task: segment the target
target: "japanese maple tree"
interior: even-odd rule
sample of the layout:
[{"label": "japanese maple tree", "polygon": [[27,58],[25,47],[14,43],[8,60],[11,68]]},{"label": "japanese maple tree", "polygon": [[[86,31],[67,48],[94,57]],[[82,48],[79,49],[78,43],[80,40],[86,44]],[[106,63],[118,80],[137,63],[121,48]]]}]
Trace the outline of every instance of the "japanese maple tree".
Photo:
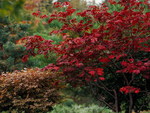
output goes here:
[{"label": "japanese maple tree", "polygon": [[[60,55],[55,64],[50,64],[41,70],[51,69],[55,71],[62,70],[64,75],[69,83],[74,86],[89,86],[94,96],[100,101],[101,101],[114,111],[117,112],[124,110],[128,113],[131,113],[133,110],[137,112],[148,109],[149,92],[150,66],[150,58],[149,60],[150,52],[150,19],[149,4],[148,0],[141,1],[133,0],[120,0],[118,3],[114,0],[109,0],[108,4],[102,4],[99,6],[90,6],[88,9],[81,12],[77,12],[74,8],[70,6],[68,2],[61,3],[57,2],[54,3],[54,7],[66,9],[65,11],[56,11],[51,15],[48,21],[49,25],[52,21],[56,20],[64,24],[61,29],[52,31],[50,34],[61,34],[63,39],[59,44],[52,44],[50,40],[46,40],[39,36],[31,36],[23,38],[23,40],[26,40],[25,46],[29,52],[29,56],[39,54],[45,54],[49,51],[53,51]],[[111,11],[109,5],[117,5],[120,7],[119,10]],[[35,12],[34,15],[41,17],[42,16],[39,12]],[[36,54],[32,54],[36,51]]]}]

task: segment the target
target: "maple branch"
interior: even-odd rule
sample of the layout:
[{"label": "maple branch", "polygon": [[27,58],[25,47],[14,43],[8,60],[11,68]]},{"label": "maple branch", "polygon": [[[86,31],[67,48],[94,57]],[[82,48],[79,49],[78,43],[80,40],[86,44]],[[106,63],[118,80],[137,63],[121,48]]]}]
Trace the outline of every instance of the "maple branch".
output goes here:
[{"label": "maple branch", "polygon": [[116,108],[115,112],[118,113],[119,111],[119,110],[118,106],[119,108],[118,103],[118,98],[116,90],[113,90],[115,97],[115,110]]},{"label": "maple branch", "polygon": [[104,103],[110,108],[114,111],[115,111],[114,107],[109,104],[105,101],[103,99],[97,98],[98,100]]},{"label": "maple branch", "polygon": [[92,92],[90,93],[94,94],[95,97],[100,101],[104,103],[111,109],[114,111],[115,111],[114,107],[105,101],[104,99],[100,98],[100,96],[96,96],[97,92],[96,94],[95,90],[92,90],[94,89],[90,86],[92,85],[89,85]]},{"label": "maple branch", "polygon": [[133,73],[132,72],[132,77],[130,81],[129,82],[129,86],[134,80],[135,74]]},{"label": "maple branch", "polygon": [[100,80],[100,82],[102,86],[102,88],[96,81],[96,85],[101,88],[103,89],[114,98],[116,97],[109,92],[113,90],[108,89]]},{"label": "maple branch", "polygon": [[124,78],[127,85],[129,86],[129,82],[125,74],[123,73],[122,73]]}]

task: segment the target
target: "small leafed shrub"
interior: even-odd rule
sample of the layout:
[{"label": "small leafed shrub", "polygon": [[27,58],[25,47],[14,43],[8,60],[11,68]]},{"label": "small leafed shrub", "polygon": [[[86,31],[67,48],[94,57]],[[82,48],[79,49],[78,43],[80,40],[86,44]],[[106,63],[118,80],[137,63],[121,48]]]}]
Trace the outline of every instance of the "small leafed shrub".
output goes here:
[{"label": "small leafed shrub", "polygon": [[[93,105],[95,104],[89,105],[87,106],[83,104],[81,105],[79,105],[70,100],[69,100],[64,103],[55,105],[53,108],[53,111],[49,112],[50,113],[112,113],[112,111],[104,107],[100,107],[97,105]],[[72,103],[71,105],[69,104]]]},{"label": "small leafed shrub", "polygon": [[[58,74],[59,76],[60,72],[54,73],[55,72],[46,71],[44,72],[39,69],[39,68],[36,68],[32,69],[27,69],[20,71],[14,71],[13,73],[9,73],[3,74],[0,76],[0,111],[2,111],[10,110],[10,111],[14,110],[14,109],[19,111],[19,112],[23,111],[28,113],[37,112],[44,112],[52,110],[52,106],[61,100],[61,96],[59,92],[58,91],[64,87],[63,82],[60,84],[58,78],[59,80]],[[63,81],[62,77],[61,80],[62,82]]]}]

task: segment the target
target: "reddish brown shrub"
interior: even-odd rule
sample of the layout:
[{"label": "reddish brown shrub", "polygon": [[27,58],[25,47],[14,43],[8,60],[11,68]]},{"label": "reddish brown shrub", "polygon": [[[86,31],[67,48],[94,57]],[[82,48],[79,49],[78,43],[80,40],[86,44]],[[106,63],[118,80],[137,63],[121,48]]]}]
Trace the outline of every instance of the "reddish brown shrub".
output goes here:
[{"label": "reddish brown shrub", "polygon": [[60,79],[60,77],[58,77],[60,73],[61,72],[53,73],[55,72],[45,71],[41,71],[40,69],[36,68],[32,69],[27,69],[20,71],[16,71],[12,73],[10,73],[2,74],[0,77],[0,111],[10,110],[17,109],[20,113],[20,111],[24,111],[28,113],[37,112],[44,112],[50,110],[51,110],[53,105],[61,100],[61,96],[59,92],[64,86],[63,84],[63,80],[61,77],[61,84],[59,83]]}]

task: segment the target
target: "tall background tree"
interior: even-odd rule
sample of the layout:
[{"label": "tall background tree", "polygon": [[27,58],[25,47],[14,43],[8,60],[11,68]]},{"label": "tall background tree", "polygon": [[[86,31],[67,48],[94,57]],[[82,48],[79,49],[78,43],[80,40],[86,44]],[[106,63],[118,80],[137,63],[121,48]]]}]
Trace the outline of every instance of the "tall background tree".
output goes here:
[{"label": "tall background tree", "polygon": [[22,8],[25,2],[25,0],[0,0],[0,16],[2,16],[0,17],[9,16],[16,19],[21,15],[22,15],[21,10],[22,12]]},{"label": "tall background tree", "polygon": [[70,2],[72,6],[78,10],[82,10],[86,8],[87,7],[87,3],[86,0],[71,0]]},{"label": "tall background tree", "polygon": [[1,0],[0,3],[0,40],[0,75],[2,72],[6,72],[15,70],[19,70],[27,66],[27,65],[22,62],[22,58],[25,53],[25,48],[22,46],[18,44],[17,45],[17,40],[18,40],[23,37],[27,35],[27,30],[29,27],[29,25],[27,24],[21,23],[17,23],[20,21],[13,21],[17,19],[20,20],[20,12],[22,9],[24,2],[24,0]]}]

